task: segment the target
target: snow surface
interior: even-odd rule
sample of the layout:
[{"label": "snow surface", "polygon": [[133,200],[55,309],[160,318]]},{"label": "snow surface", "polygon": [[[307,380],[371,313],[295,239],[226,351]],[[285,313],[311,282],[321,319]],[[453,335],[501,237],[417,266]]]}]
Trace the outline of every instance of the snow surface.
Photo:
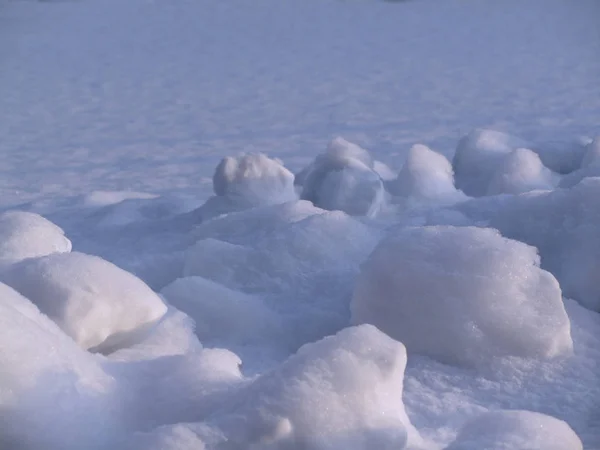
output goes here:
[{"label": "snow surface", "polygon": [[[598,180],[600,5],[596,0],[419,0],[399,2],[373,0],[231,1],[194,0],[0,1],[0,241],[1,275],[25,296],[0,283],[0,448],[35,450],[373,449],[507,448],[570,450],[600,448],[600,328]],[[381,289],[403,282],[403,290],[363,300],[374,320],[407,324],[412,334],[396,342],[398,327],[352,326],[351,302],[377,254],[390,256],[380,272]],[[405,305],[443,305],[402,316]],[[408,301],[410,292],[423,292],[422,303]],[[476,333],[469,319],[489,334]],[[429,239],[433,229],[446,238]],[[421,352],[415,342],[432,344]]]}]

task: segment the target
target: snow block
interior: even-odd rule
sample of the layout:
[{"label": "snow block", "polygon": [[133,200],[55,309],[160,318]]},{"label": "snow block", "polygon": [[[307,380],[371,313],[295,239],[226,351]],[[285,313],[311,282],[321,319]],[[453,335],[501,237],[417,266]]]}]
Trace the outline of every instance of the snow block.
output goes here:
[{"label": "snow block", "polygon": [[410,352],[425,354],[446,363],[473,367],[486,364],[495,357],[514,356],[544,359],[569,354],[572,349],[569,318],[566,314],[558,282],[552,275],[538,267],[539,259],[536,249],[522,243],[504,238],[495,230],[471,227],[440,226],[403,229],[383,240],[364,264],[356,284],[351,306],[353,323],[371,323],[392,337],[404,343]]}]

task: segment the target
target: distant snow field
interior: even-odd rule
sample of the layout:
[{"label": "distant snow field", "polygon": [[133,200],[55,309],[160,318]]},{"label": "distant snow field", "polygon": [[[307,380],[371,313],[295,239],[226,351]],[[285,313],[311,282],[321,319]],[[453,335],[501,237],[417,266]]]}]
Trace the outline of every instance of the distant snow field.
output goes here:
[{"label": "distant snow field", "polygon": [[0,449],[42,450],[595,450],[600,444],[600,83],[600,5],[593,0],[483,0],[347,1],[82,0],[75,2],[0,1],[0,168]]}]

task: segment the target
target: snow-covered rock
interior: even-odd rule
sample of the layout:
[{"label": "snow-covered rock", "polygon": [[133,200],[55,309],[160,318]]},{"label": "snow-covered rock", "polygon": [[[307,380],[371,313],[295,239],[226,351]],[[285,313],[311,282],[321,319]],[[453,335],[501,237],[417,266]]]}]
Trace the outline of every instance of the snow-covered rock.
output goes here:
[{"label": "snow-covered rock", "polygon": [[579,450],[583,450],[582,442],[576,434],[566,422],[543,414],[528,411],[512,410],[502,410],[485,413],[468,422],[460,431],[455,441],[444,450]]},{"label": "snow-covered rock", "polygon": [[404,343],[409,351],[428,355],[447,363],[477,366],[484,364],[497,357],[514,356],[544,359],[569,354],[572,348],[569,319],[565,311],[558,282],[551,274],[539,268],[539,259],[536,249],[525,244],[504,238],[495,230],[482,228],[441,226],[403,229],[384,239],[364,264],[356,285],[351,307],[353,323],[371,323],[394,338]]},{"label": "snow-covered rock", "polygon": [[391,339],[372,326],[364,325],[345,329],[335,335],[305,346],[281,365],[254,381],[240,397],[244,403],[234,402],[225,418],[215,420],[233,448],[280,449],[300,448],[308,450],[337,449],[355,450],[378,449],[404,449],[408,442],[415,445],[420,438],[407,417],[402,400],[403,379],[406,362],[406,350],[402,344]]},{"label": "snow-covered rock", "polygon": [[77,450],[83,448],[98,450],[110,448],[120,416],[118,405],[111,396],[115,380],[106,374],[94,356],[81,349],[46,316],[39,311],[31,302],[9,287],[0,283],[0,388],[1,419],[0,424],[0,449],[18,449]]},{"label": "snow-covered rock", "polygon": [[491,178],[487,191],[487,195],[510,194],[517,194],[534,190],[548,190],[553,188],[559,183],[559,176],[543,165],[539,156],[531,150],[523,148],[519,148],[510,153],[501,163]]},{"label": "snow-covered rock", "polygon": [[82,348],[105,353],[134,343],[141,339],[145,331],[165,313],[167,308],[161,299],[145,284],[135,276],[100,258],[93,256],[74,252],[50,255],[43,257],[26,260],[13,266],[2,275],[3,281],[31,300],[43,313],[48,315],[63,331],[77,342]]},{"label": "snow-covered rock", "polygon": [[204,220],[233,211],[242,210],[259,206],[283,203],[297,199],[297,195],[294,186],[294,175],[277,160],[271,159],[261,153],[255,154],[242,154],[237,157],[227,157],[222,160],[215,170],[213,177],[213,189],[215,194],[196,213]]},{"label": "snow-covered rock", "polygon": [[341,138],[336,138],[329,145],[326,152],[318,157],[301,173],[302,183],[301,199],[310,201],[317,207],[329,210],[339,210],[351,215],[372,217],[378,214],[385,202],[385,191],[382,179],[373,167],[373,161],[367,151]]},{"label": "snow-covered rock", "polygon": [[405,198],[417,203],[428,204],[450,204],[467,198],[464,194],[456,189],[454,185],[454,176],[451,164],[444,156],[423,145],[413,145],[408,154],[407,159],[397,178],[387,184],[388,189],[394,195]]},{"label": "snow-covered rock", "polygon": [[10,211],[0,214],[0,265],[5,265],[29,258],[48,255],[54,253],[61,253],[70,252],[72,247],[70,240],[65,237],[62,229],[38,214],[21,211]]},{"label": "snow-covered rock", "polygon": [[277,327],[277,317],[264,303],[261,298],[233,290],[207,279],[196,276],[178,279],[160,291],[168,302],[194,319],[196,333],[202,342],[213,341],[217,339],[231,342],[246,343],[258,340],[268,339]]},{"label": "snow-covered rock", "polygon": [[557,278],[566,297],[574,299],[588,308],[600,311],[600,285],[597,280],[600,269],[600,240],[598,236],[597,225],[600,221],[600,178],[589,178],[582,181],[571,189],[558,189],[548,192],[538,191],[515,196],[493,197],[468,201],[457,206],[457,210],[469,218],[474,223],[499,229],[504,236],[521,241],[538,248],[541,258],[542,268],[549,271]]},{"label": "snow-covered rock", "polygon": [[518,148],[529,148],[529,144],[519,138],[498,131],[487,129],[475,129],[461,139],[457,147],[452,163],[454,170],[457,188],[462,190],[465,194],[476,197],[486,195],[490,179],[506,156]]}]

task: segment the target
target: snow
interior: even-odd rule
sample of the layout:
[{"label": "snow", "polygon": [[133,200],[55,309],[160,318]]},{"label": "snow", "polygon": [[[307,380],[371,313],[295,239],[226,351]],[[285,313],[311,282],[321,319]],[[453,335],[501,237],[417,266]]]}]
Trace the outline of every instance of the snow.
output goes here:
[{"label": "snow", "polygon": [[3,281],[31,300],[41,311],[49,316],[64,332],[75,340],[82,348],[100,352],[107,352],[135,343],[147,328],[160,318],[166,311],[166,307],[160,298],[139,279],[109,262],[95,256],[75,252],[52,255],[26,260],[9,268],[2,276]]},{"label": "snow", "polygon": [[559,180],[558,175],[543,165],[539,156],[531,150],[523,148],[518,148],[506,157],[493,175],[488,186],[487,195],[510,194],[517,194],[534,190],[547,190],[551,189],[557,185]]},{"label": "snow", "polygon": [[316,206],[323,209],[343,211],[351,215],[374,217],[380,212],[385,202],[385,191],[382,179],[373,167],[374,163],[368,152],[355,144],[338,137],[330,143],[325,153],[319,156],[306,168],[299,175],[299,182],[302,186],[301,198],[310,201]]},{"label": "snow", "polygon": [[538,268],[539,260],[536,248],[503,238],[495,230],[471,227],[423,227],[403,229],[383,240],[364,264],[357,280],[351,306],[353,323],[370,323],[406,345],[409,352],[431,356],[443,362],[477,367],[496,358],[511,356],[539,359],[546,359],[570,354],[573,346],[570,334],[570,322],[564,308],[559,284],[551,274]]},{"label": "snow", "polygon": [[64,230],[37,214],[21,211],[9,211],[0,214],[0,264],[5,265],[13,263],[29,258],[48,255],[54,253],[65,253],[71,251],[72,244],[64,235]]},{"label": "snow", "polygon": [[395,180],[389,182],[386,186],[394,195],[408,199],[418,203],[451,204],[462,200],[466,200],[466,196],[455,188],[453,170],[449,161],[442,155],[423,145],[415,145],[410,150],[402,169]]},{"label": "snow", "polygon": [[542,414],[526,411],[496,411],[483,414],[471,421],[462,428],[455,442],[448,446],[445,450],[479,450],[484,448],[488,450],[584,450],[581,441],[566,422]]},{"label": "snow", "polygon": [[[473,0],[357,1],[196,0],[0,1],[0,136],[0,278],[18,289],[0,283],[0,448],[39,450],[233,449],[280,450],[497,448],[600,448],[598,367],[600,363],[598,168],[600,42],[597,0],[544,0],[488,2]],[[355,325],[358,297],[377,326]],[[358,296],[365,284],[378,295]]]}]

